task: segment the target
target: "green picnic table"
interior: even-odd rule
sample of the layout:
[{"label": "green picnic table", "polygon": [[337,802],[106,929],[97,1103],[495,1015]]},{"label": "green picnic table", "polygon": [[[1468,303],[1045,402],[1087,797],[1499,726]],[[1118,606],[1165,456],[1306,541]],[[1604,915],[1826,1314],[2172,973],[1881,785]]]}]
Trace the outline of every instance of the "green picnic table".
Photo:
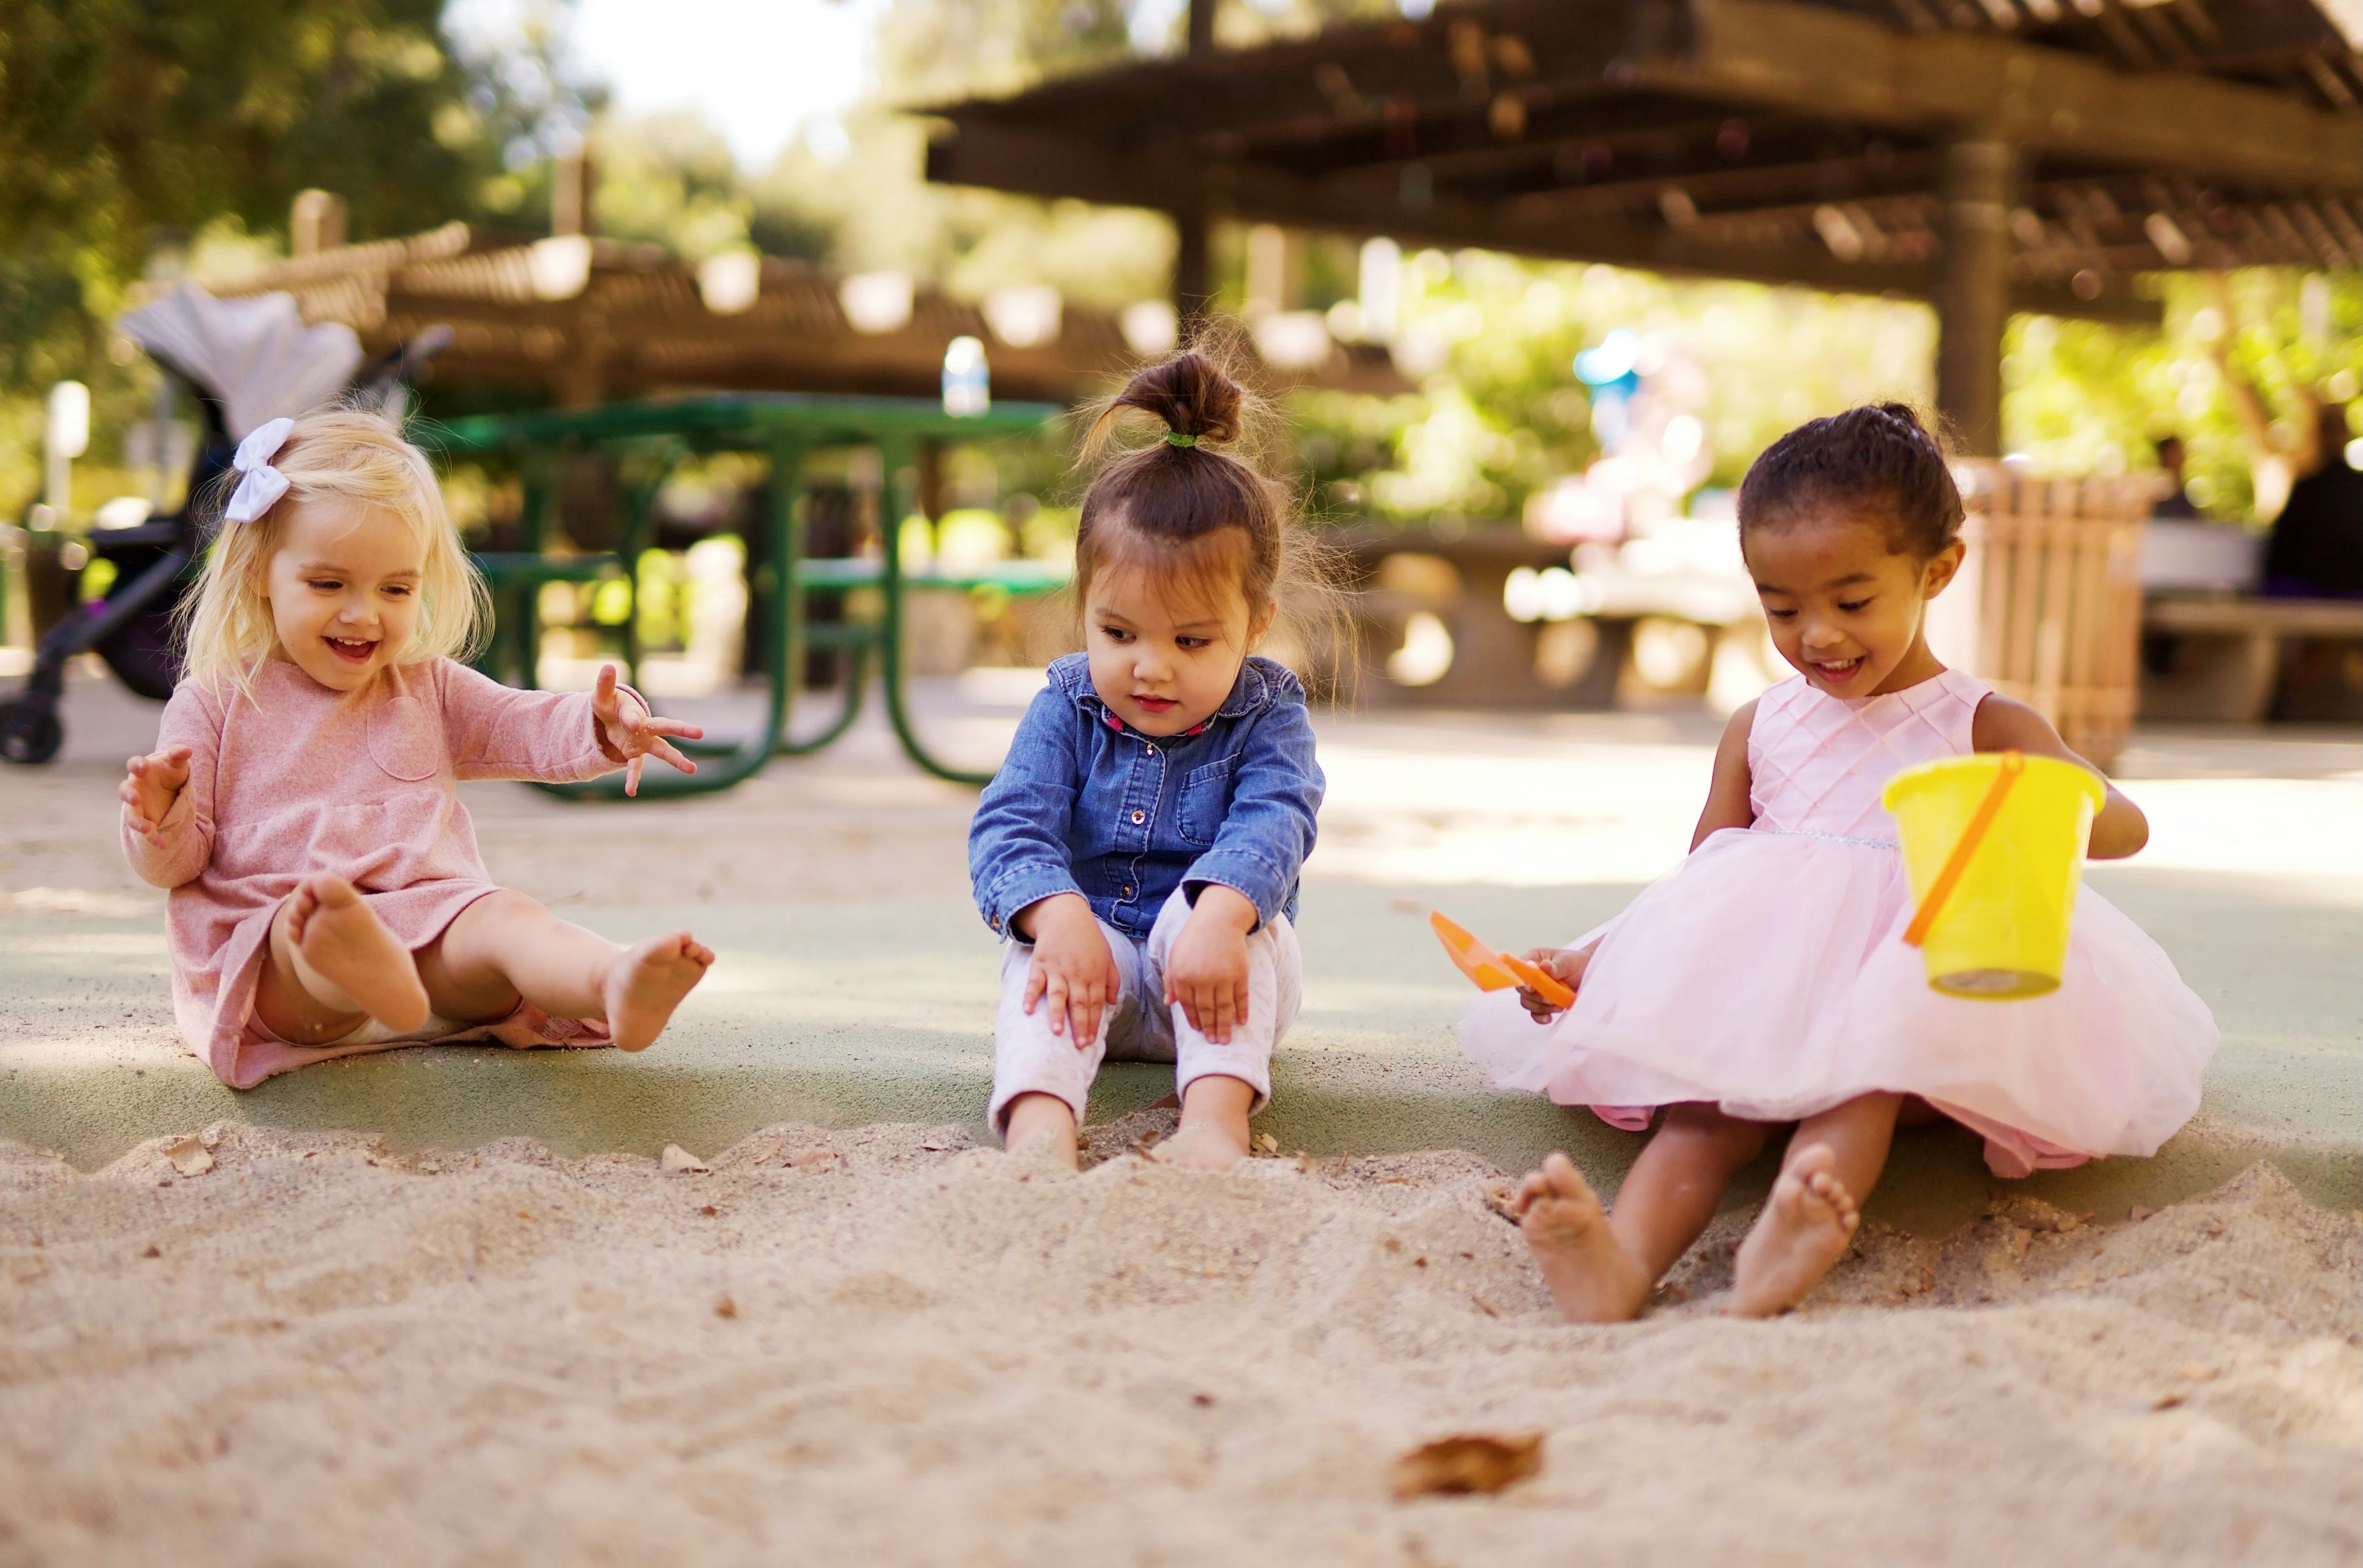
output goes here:
[{"label": "green picnic table", "polygon": [[[873,654],[890,721],[905,753],[926,772],[954,782],[982,783],[991,775],[944,762],[919,738],[909,713],[903,641],[905,595],[913,587],[994,588],[1016,597],[1056,592],[1068,573],[1050,563],[1014,560],[962,570],[903,567],[898,548],[900,522],[917,509],[914,472],[921,448],[1009,439],[1037,433],[1065,411],[1048,404],[997,404],[982,416],[954,417],[928,400],[790,394],[742,394],[652,399],[582,410],[463,417],[423,431],[423,443],[446,458],[502,456],[519,463],[525,483],[522,550],[474,556],[495,602],[495,637],[489,661],[516,667],[520,684],[534,684],[540,588],[545,583],[624,580],[636,598],[622,628],[624,664],[638,663],[636,563],[652,531],[657,494],[680,463],[717,452],[747,450],[769,458],[770,504],[763,522],[768,570],[749,572],[749,592],[767,603],[768,693],[760,729],[741,742],[683,744],[701,762],[694,776],[655,767],[643,775],[639,798],[701,794],[731,787],[779,756],[815,752],[846,733],[860,712]],[[874,557],[807,557],[800,479],[809,453],[849,447],[873,449],[882,462],[882,553]],[[611,553],[551,554],[546,549],[556,503],[555,464],[563,452],[653,455],[655,478],[629,489],[621,544]],[[792,740],[789,725],[807,650],[843,650],[848,664],[840,707],[820,733]],[[807,601],[860,588],[876,588],[882,609],[876,619],[814,622]],[[620,774],[584,784],[541,786],[568,796],[621,797]]]}]

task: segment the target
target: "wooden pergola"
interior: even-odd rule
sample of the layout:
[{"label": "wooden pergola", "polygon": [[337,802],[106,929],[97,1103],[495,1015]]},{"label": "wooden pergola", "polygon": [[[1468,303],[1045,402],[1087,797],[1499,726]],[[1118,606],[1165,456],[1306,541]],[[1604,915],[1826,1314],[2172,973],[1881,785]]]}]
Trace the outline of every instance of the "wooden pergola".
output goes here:
[{"label": "wooden pergola", "polygon": [[2159,308],[2138,277],[2159,270],[2273,264],[2343,268],[2363,264],[2363,53],[2311,0],[1459,0],[1420,19],[1335,26],[1304,39],[1236,50],[1215,46],[1215,0],[1193,0],[1188,52],[1052,80],[1013,96],[940,106],[926,172],[938,182],[1164,210],[1182,237],[1174,291],[1185,312],[1210,296],[1206,237],[1215,218],[1933,301],[1940,320],[1936,399],[1974,454],[1999,451],[2002,334],[2013,311],[2154,322]]},{"label": "wooden pergola", "polygon": [[[994,397],[1070,404],[1096,395],[1142,360],[1113,314],[1065,302],[1048,332],[1015,343],[995,333],[989,310],[921,283],[907,283],[907,308],[887,325],[863,325],[848,307],[847,279],[802,261],[750,255],[724,309],[696,268],[660,246],[568,232],[539,239],[455,222],[416,236],[306,249],[298,221],[299,254],[236,275],[196,280],[220,298],[288,291],[308,322],[344,322],[373,355],[438,326],[450,328],[452,339],[427,373],[437,384],[532,390],[560,407],[586,408],[614,400],[688,390],[822,393],[935,397],[948,343],[970,336],[986,346]],[[1306,371],[1271,373],[1276,384],[1314,384],[1388,394],[1405,384],[1379,349],[1357,345]]]}]

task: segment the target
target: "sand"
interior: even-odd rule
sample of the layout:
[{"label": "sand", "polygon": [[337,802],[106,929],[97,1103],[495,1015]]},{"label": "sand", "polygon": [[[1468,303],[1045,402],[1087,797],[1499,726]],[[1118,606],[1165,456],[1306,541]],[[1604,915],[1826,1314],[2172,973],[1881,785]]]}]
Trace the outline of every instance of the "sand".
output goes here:
[{"label": "sand", "polygon": [[[1638,1324],[1580,1329],[1558,1323],[1515,1232],[1488,1205],[1503,1173],[1452,1152],[1331,1162],[1268,1157],[1217,1177],[1152,1165],[1126,1146],[1170,1119],[1155,1111],[1093,1132],[1091,1168],[1070,1178],[975,1147],[958,1129],[767,1129],[684,1172],[627,1155],[562,1161],[527,1142],[399,1158],[368,1138],[218,1126],[173,1147],[151,1141],[93,1175],[14,1145],[0,1146],[0,1561],[80,1563],[1328,1563],[2246,1562],[2354,1564],[2363,1541],[2363,1217],[2311,1207],[2261,1163],[2217,1193],[2145,1216],[2077,1217],[2020,1196],[1940,1241],[1876,1228],[1803,1312],[1768,1323],[1716,1316],[1745,1210],[1724,1216]],[[1452,1432],[1546,1433],[1542,1473],[1495,1496],[1392,1500],[1388,1465],[1413,1445]]]},{"label": "sand", "polygon": [[[2020,1195],[1941,1239],[1877,1227],[1803,1312],[1767,1324],[1716,1317],[1746,1208],[1725,1216],[1637,1325],[1559,1325],[1514,1233],[1486,1203],[1503,1173],[1463,1153],[1252,1165],[1222,1178],[1151,1166],[1126,1151],[1155,1113],[1093,1132],[1094,1168],[1073,1179],[1017,1168],[955,1128],[768,1129],[678,1174],[638,1156],[559,1160],[531,1143],[400,1156],[370,1138],[220,1125],[170,1157],[153,1141],[92,1173],[0,1143],[0,1563],[1192,1563],[1381,1564],[2358,1562],[2363,1543],[2363,1216],[2309,1206],[2269,1166],[2150,1216],[2067,1214]],[[1494,720],[1324,719],[1333,791],[1311,880],[1356,885],[1448,883],[1457,910],[1491,887],[1640,881],[1686,844],[1713,728],[1562,716]],[[580,919],[605,919],[645,894],[649,865],[688,904],[937,896],[966,914],[961,844],[973,795],[915,777],[868,730],[825,756],[661,811],[561,806],[513,786],[468,786],[494,873]],[[2348,909],[2362,850],[2353,746],[2149,738],[2131,759],[2159,840],[2134,876],[2272,879],[2273,909]],[[67,763],[0,775],[0,906],[15,917],[158,917],[161,897],[130,879],[114,845],[113,778],[156,713],[83,682]],[[2292,958],[2225,968],[2224,901],[2189,940],[2273,1090],[2352,1105],[2346,1006]],[[1393,1501],[1389,1469],[1413,1445],[1458,1432],[1545,1433],[1542,1473],[1495,1497]],[[113,931],[72,950],[72,973],[114,1013],[85,1010],[91,1047],[171,1035],[161,975],[135,983]],[[54,1028],[18,996],[0,996],[0,1037]],[[2250,994],[2299,995],[2286,1018]],[[728,973],[692,1009],[728,999]]]}]

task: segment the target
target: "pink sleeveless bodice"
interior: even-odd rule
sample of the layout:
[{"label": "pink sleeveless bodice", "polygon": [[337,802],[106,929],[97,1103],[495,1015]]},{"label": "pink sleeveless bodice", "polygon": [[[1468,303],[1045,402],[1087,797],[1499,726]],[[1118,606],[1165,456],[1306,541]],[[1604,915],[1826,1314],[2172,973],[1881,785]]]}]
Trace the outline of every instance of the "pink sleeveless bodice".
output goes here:
[{"label": "pink sleeveless bodice", "polygon": [[1757,830],[1893,842],[1896,828],[1879,797],[1895,773],[1923,762],[1971,752],[1974,715],[1991,687],[1958,671],[1947,670],[1903,691],[1861,699],[1840,699],[1820,692],[1801,676],[1778,684],[1759,697],[1749,734],[1751,799]]}]

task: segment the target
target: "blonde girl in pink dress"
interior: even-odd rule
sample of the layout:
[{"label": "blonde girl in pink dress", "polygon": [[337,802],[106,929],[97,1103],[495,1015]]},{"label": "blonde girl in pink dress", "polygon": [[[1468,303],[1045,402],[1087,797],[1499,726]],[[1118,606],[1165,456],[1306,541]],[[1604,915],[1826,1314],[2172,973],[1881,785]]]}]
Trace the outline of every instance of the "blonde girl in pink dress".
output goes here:
[{"label": "blonde girl in pink dress", "polygon": [[646,756],[694,771],[666,738],[701,732],[652,715],[607,667],[592,694],[544,694],[507,689],[454,661],[478,640],[486,604],[425,457],[380,416],[338,409],[268,422],[240,444],[232,495],[188,622],[185,667],[151,754],[130,759],[121,789],[123,849],[136,873],[171,893],[167,915],[176,1019],[188,1046],[235,1088],[315,1061],[415,1043],[487,1039],[511,1044],[648,1046],[715,957],[684,931],[624,949],[491,882],[454,785],[461,778],[582,780],[624,766],[634,786]]},{"label": "blonde girl in pink dress", "polygon": [[[1752,466],[1739,494],[1740,540],[1780,652],[1799,673],[1732,716],[1689,858],[1614,920],[1569,947],[1528,953],[1578,992],[1563,1014],[1527,991],[1481,1001],[1459,1027],[1463,1048],[1501,1083],[1592,1108],[1616,1127],[1656,1129],[1606,1211],[1562,1153],[1525,1179],[1516,1199],[1530,1248],[1566,1317],[1578,1322],[1627,1319],[1713,1217],[1728,1180],[1785,1127],[1794,1127],[1773,1192],[1738,1251],[1732,1312],[1764,1316],[1796,1306],[1845,1252],[1901,1117],[1948,1117],[1984,1136],[1990,1167],[2007,1177],[2111,1154],[2149,1155],[2193,1114],[2218,1031],[2158,944],[2089,887],[2080,895],[2063,984],[2044,998],[2003,1003],[1952,999],[1928,988],[1919,956],[1899,940],[1912,907],[1882,787],[1899,770],[1933,758],[2014,749],[2082,764],[2039,714],[1936,660],[1924,638],[1925,606],[1960,567],[1962,506],[1942,450],[1908,408],[1884,404],[1812,422],[1781,439]],[[2092,858],[2122,859],[2147,842],[2143,814],[2112,785],[2090,833]]]}]

